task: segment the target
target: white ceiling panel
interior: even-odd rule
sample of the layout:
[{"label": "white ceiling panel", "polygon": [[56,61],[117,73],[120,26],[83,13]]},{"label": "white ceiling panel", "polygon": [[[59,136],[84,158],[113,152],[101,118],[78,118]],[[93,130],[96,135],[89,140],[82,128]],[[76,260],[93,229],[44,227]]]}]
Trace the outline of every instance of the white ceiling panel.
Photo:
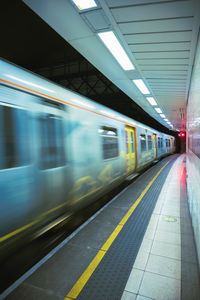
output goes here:
[{"label": "white ceiling panel", "polygon": [[143,65],[140,64],[140,70],[145,72],[146,71],[159,71],[163,73],[164,72],[165,74],[165,71],[171,71],[175,72],[182,71],[186,71],[187,74],[187,69],[188,65],[186,64],[181,65],[179,64],[167,64],[169,65],[165,64],[155,65],[156,64],[152,65],[153,64],[149,65],[145,64],[146,65],[141,64]]},{"label": "white ceiling panel", "polygon": [[157,32],[159,28],[159,32],[174,31],[181,31],[192,30],[193,26],[193,17],[189,17],[185,18],[184,17],[182,18],[173,18],[161,20],[150,20],[130,22],[118,23],[118,25],[120,29],[123,34],[131,34],[137,33],[135,34],[144,33],[142,32],[148,33]]},{"label": "white ceiling panel", "polygon": [[148,51],[147,47],[146,50],[147,51],[134,53],[135,60],[136,58],[139,63],[140,59],[149,59],[147,60],[155,59],[157,60],[162,59],[166,60],[167,59],[178,59],[176,58],[189,59],[190,57],[190,50],[176,51],[158,51],[156,52]]},{"label": "white ceiling panel", "polygon": [[192,41],[191,40],[191,37],[192,31],[190,30],[186,31],[170,32],[145,33],[129,34],[124,34],[124,36],[126,40],[129,45],[142,44],[164,43],[181,42],[183,43]]},{"label": "white ceiling panel", "polygon": [[[200,24],[200,0],[97,0],[98,7],[89,10],[79,11],[72,2],[72,0],[61,0],[57,1],[53,0],[23,0],[28,5],[76,49],[98,69],[148,113],[163,125],[167,126],[164,120],[156,113],[154,109],[146,100],[145,96],[141,94],[132,81],[134,79],[142,78],[150,91],[150,95],[154,97],[168,119],[174,124],[174,128],[181,128],[185,126],[185,111],[189,86]],[[115,34],[121,44],[135,67],[134,71],[124,71],[99,39],[96,33],[111,29]]]},{"label": "white ceiling panel", "polygon": [[194,15],[194,6],[190,4],[193,1],[188,1],[182,0],[184,1],[172,1],[170,2],[166,1],[162,3],[158,3],[157,1],[151,2],[150,4],[144,5],[131,5],[131,4],[126,6],[122,0],[121,2],[122,6],[117,8],[111,8],[111,11],[114,17],[116,22],[129,22],[133,21],[158,19],[167,18],[176,18],[192,16]]},{"label": "white ceiling panel", "polygon": [[189,62],[189,58],[184,58],[180,59],[176,58],[174,59],[169,58],[165,58],[155,59],[146,58],[144,59],[137,59],[137,61],[140,65],[141,66],[163,66],[163,68],[166,64],[167,66],[170,65],[174,66],[183,65],[187,65],[188,67]]},{"label": "white ceiling panel", "polygon": [[177,42],[169,43],[164,43],[166,42],[160,43],[155,43],[151,42],[153,43],[130,45],[130,48],[133,53],[144,51],[148,52],[149,51],[177,51],[190,50],[191,44],[190,42],[183,42],[175,43]]},{"label": "white ceiling panel", "polygon": [[[165,0],[153,0],[155,1],[149,0],[122,0],[124,1],[118,0],[106,0],[110,8],[111,7],[120,7],[128,5],[141,5],[152,4],[152,2],[160,3],[165,2],[167,1]],[[175,0],[168,0],[168,2],[172,2]]]},{"label": "white ceiling panel", "polygon": [[170,71],[144,71],[143,73],[145,77],[152,78],[168,78],[170,77],[175,79],[176,78],[185,78],[183,77],[187,78],[187,72],[175,71],[173,73]]}]

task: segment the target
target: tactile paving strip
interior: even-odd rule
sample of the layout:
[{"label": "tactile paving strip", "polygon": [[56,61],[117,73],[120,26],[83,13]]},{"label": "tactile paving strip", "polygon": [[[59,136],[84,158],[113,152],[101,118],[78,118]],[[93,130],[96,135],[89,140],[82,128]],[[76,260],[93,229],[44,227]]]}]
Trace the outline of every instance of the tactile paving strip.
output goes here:
[{"label": "tactile paving strip", "polygon": [[176,158],[174,155],[173,159],[169,158],[169,157],[160,162],[157,166],[149,170],[137,180],[137,184],[132,192],[133,204],[144,189],[144,184],[142,191],[139,182],[148,184],[149,182],[166,162],[171,159],[169,163],[156,179],[143,198],[117,237],[93,274],[77,298],[79,300],[87,299],[88,300],[120,300],[133,265],[135,260],[152,213],[165,180]]}]

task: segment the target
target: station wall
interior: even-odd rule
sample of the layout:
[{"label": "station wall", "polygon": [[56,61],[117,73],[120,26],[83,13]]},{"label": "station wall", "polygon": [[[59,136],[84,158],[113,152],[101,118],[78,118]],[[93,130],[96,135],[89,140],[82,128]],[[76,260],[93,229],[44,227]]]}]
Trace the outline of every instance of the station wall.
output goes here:
[{"label": "station wall", "polygon": [[187,109],[187,162],[186,166],[187,178],[187,189],[189,206],[195,238],[196,243],[199,265],[200,267],[200,35],[199,37],[194,64],[192,74]]}]

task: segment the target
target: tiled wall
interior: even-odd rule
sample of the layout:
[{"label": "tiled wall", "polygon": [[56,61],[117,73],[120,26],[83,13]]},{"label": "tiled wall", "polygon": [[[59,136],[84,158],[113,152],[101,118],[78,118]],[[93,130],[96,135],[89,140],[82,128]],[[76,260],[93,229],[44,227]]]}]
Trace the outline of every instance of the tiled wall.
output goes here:
[{"label": "tiled wall", "polygon": [[189,97],[188,101],[187,114],[187,182],[188,198],[191,217],[194,230],[195,238],[197,248],[199,263],[200,266],[200,39],[199,37],[192,75]]}]

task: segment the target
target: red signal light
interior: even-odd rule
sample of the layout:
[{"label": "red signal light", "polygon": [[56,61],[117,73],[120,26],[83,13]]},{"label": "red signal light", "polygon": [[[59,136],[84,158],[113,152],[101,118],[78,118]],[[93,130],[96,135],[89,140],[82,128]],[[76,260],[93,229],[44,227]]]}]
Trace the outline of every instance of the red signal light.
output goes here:
[{"label": "red signal light", "polygon": [[179,132],[179,135],[181,138],[185,138],[186,137],[186,133],[185,132],[181,132],[180,134]]}]

